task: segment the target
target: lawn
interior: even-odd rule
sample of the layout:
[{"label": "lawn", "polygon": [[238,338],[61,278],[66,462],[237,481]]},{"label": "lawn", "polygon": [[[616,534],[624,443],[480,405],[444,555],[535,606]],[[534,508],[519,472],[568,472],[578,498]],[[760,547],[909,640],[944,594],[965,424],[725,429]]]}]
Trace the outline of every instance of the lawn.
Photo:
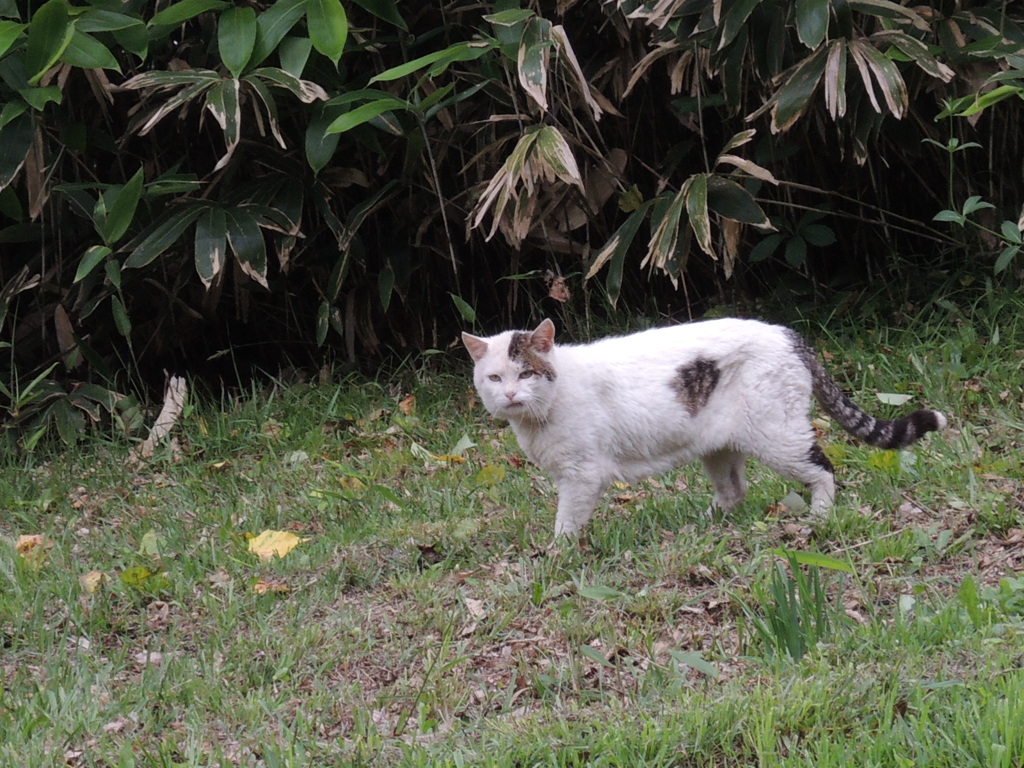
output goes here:
[{"label": "lawn", "polygon": [[[880,452],[855,443],[825,419],[820,422],[840,482],[836,507],[826,520],[807,520],[794,486],[752,464],[750,497],[728,520],[703,517],[712,492],[695,467],[610,492],[578,545],[552,542],[553,492],[549,483],[526,462],[507,429],[488,420],[472,391],[468,364],[459,348],[373,381],[354,377],[279,382],[214,402],[191,400],[174,432],[178,444],[141,463],[130,462],[132,442],[89,437],[75,449],[5,455],[0,468],[0,766],[517,766],[1024,766],[1024,502],[1024,329],[1021,300],[1012,297],[876,321],[844,319],[802,326],[835,377],[868,409],[889,417],[915,407],[936,407],[950,416],[950,427],[905,452]],[[264,559],[250,549],[264,531],[281,531],[282,555]]]}]

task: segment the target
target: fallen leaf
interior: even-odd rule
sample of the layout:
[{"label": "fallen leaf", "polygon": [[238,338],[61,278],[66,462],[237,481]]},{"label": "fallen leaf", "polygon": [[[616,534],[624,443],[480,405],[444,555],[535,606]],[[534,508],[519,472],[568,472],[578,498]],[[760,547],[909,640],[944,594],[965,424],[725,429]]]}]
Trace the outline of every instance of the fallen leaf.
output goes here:
[{"label": "fallen leaf", "polygon": [[308,539],[303,539],[292,533],[284,531],[265,530],[249,541],[248,550],[256,555],[263,561],[270,561],[275,555],[282,558],[286,555],[300,543]]},{"label": "fallen leaf", "polygon": [[259,580],[252,587],[252,591],[256,594],[265,594],[269,592],[276,593],[285,593],[290,591],[290,587],[284,583],[271,581]]},{"label": "fallen leaf", "polygon": [[161,548],[163,543],[162,539],[154,530],[150,529],[142,537],[139,550],[139,554],[146,555],[157,559],[161,558]]},{"label": "fallen leaf", "polygon": [[19,537],[16,543],[16,551],[26,562],[34,566],[42,566],[46,561],[46,549],[50,548],[52,544],[44,535],[38,534],[33,535],[23,535]]},{"label": "fallen leaf", "polygon": [[465,600],[467,610],[474,619],[478,619],[482,618],[486,615],[486,611],[483,606],[483,601],[476,599],[467,597]]},{"label": "fallen leaf", "polygon": [[101,571],[92,571],[79,576],[79,582],[84,591],[90,594],[95,593],[98,588],[109,580],[109,576]]},{"label": "fallen leaf", "polygon": [[402,414],[408,416],[412,416],[415,410],[415,397],[413,394],[409,394],[398,403],[398,407]]},{"label": "fallen leaf", "polygon": [[166,661],[179,654],[176,652],[170,652],[164,653],[153,651],[143,651],[133,654],[133,660],[141,666],[151,665],[152,666],[159,666]]}]

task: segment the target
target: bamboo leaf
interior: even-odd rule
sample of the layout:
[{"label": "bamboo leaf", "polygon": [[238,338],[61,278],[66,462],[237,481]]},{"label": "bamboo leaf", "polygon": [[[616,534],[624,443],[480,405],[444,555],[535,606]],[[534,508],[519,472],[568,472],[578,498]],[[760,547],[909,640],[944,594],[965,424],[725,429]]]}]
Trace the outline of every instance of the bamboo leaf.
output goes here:
[{"label": "bamboo leaf", "polygon": [[847,62],[845,40],[840,39],[833,42],[829,47],[824,76],[824,82],[826,107],[834,120],[845,116],[847,107],[846,92],[846,66]]},{"label": "bamboo leaf", "polygon": [[197,219],[194,241],[194,258],[196,270],[205,287],[209,289],[225,266],[227,247],[227,218],[224,210],[220,208],[206,208]]},{"label": "bamboo leaf", "polygon": [[122,336],[126,338],[130,337],[132,325],[125,308],[120,298],[116,295],[111,295],[111,310],[116,329]]},{"label": "bamboo leaf", "polygon": [[143,167],[139,169],[126,184],[108,191],[104,194],[102,199],[105,203],[106,215],[101,222],[97,220],[96,225],[100,235],[108,245],[114,244],[124,235],[134,218],[143,188]]},{"label": "bamboo leaf", "polygon": [[75,29],[67,47],[62,55],[61,59],[71,65],[87,69],[101,68],[114,70],[120,72],[120,66],[110,50],[102,43],[94,37],[79,30]]},{"label": "bamboo leaf", "polygon": [[80,262],[73,282],[77,283],[90,274],[98,264],[102,263],[112,252],[110,248],[106,246],[92,246],[84,254]]},{"label": "bamboo leaf", "polygon": [[[851,49],[860,51],[867,69],[871,72],[878,83],[889,110],[896,119],[902,118],[907,108],[908,102],[908,94],[905,82],[895,63],[883,55],[874,47],[861,41],[851,41]],[[862,77],[866,77],[862,68]],[[865,88],[869,83],[865,82]]]},{"label": "bamboo leaf", "polygon": [[338,117],[329,124],[324,131],[326,135],[345,132],[373,119],[386,112],[397,109],[410,109],[408,103],[396,98],[389,97],[365,104]]},{"label": "bamboo leaf", "polygon": [[476,321],[476,313],[472,306],[460,297],[453,293],[449,293],[450,296],[453,302],[460,314],[467,323],[474,324]]},{"label": "bamboo leaf", "polygon": [[544,18],[534,17],[527,23],[518,49],[517,60],[517,69],[519,82],[526,93],[543,111],[547,111],[547,88],[548,66],[552,44],[550,38],[551,23]]},{"label": "bamboo leaf", "polygon": [[278,0],[256,18],[257,30],[255,45],[249,60],[250,66],[258,66],[275,50],[287,34],[304,15],[306,11],[305,6],[306,0]]},{"label": "bamboo leaf", "polygon": [[235,79],[239,78],[252,55],[255,45],[257,32],[256,13],[252,7],[233,7],[221,13],[218,23],[218,44],[221,60]]},{"label": "bamboo leaf", "polygon": [[690,225],[696,236],[698,244],[704,252],[716,260],[718,255],[713,250],[711,238],[711,228],[708,210],[708,174],[698,174],[689,178],[683,192]]},{"label": "bamboo leaf", "polygon": [[27,113],[23,113],[10,121],[0,129],[0,189],[7,187],[15,178],[25,162],[35,135],[35,128],[32,116]]},{"label": "bamboo leaf", "polygon": [[317,347],[322,347],[326,339],[329,328],[330,303],[325,300],[321,302],[318,310],[315,335]]},{"label": "bamboo leaf", "polygon": [[721,51],[725,48],[734,40],[738,33],[760,1],[761,0],[737,0],[729,5],[729,9],[724,14],[719,25],[720,37],[717,50]]},{"label": "bamboo leaf", "polygon": [[27,27],[27,25],[4,19],[0,21],[0,56],[3,56],[20,36]]},{"label": "bamboo leaf", "polygon": [[327,99],[327,93],[320,85],[308,80],[303,80],[279,68],[266,67],[251,71],[244,79],[248,81],[254,78],[259,78],[266,81],[271,85],[287,89],[303,102],[309,104],[315,101]]},{"label": "bamboo leaf", "polygon": [[48,0],[33,13],[30,21],[24,62],[25,70],[29,84],[35,86],[44,74],[59,60],[68,46],[74,34],[74,27],[70,18],[69,7],[66,0]]},{"label": "bamboo leaf", "polygon": [[395,0],[353,0],[353,2],[366,10],[373,15],[395,26],[404,31],[408,31],[408,27],[405,21],[399,12]]},{"label": "bamboo leaf", "polygon": [[340,0],[307,0],[306,7],[307,27],[310,39],[314,48],[329,59],[337,66],[344,49],[348,34],[348,21]]},{"label": "bamboo leaf", "polygon": [[203,209],[197,206],[190,206],[182,208],[178,208],[163,216],[155,226],[140,240],[124,263],[125,269],[145,267],[175,243],[186,228],[192,224],[201,213]]},{"label": "bamboo leaf", "polygon": [[233,78],[223,81],[208,90],[204,107],[209,110],[223,130],[225,135],[226,151],[214,167],[215,171],[222,169],[230,160],[240,141],[241,135],[241,124],[240,81]]},{"label": "bamboo leaf", "polygon": [[770,221],[760,206],[749,192],[740,185],[729,179],[717,175],[713,175],[707,178],[707,205],[710,209],[727,218],[764,229],[773,229]]},{"label": "bamboo leaf", "polygon": [[94,7],[85,9],[80,15],[75,16],[75,30],[88,33],[99,32],[109,32],[127,29],[143,25],[138,18],[119,12]]},{"label": "bamboo leaf", "polygon": [[252,279],[267,289],[267,255],[264,237],[255,218],[247,211],[243,209],[226,210],[228,241],[242,271]]},{"label": "bamboo leaf", "polygon": [[830,0],[795,0],[795,11],[798,37],[807,48],[814,50],[822,43],[825,38],[828,29]]},{"label": "bamboo leaf", "polygon": [[809,107],[814,93],[824,73],[826,58],[826,49],[822,48],[795,67],[773,98],[775,103],[772,119],[772,133],[780,133],[790,128]]},{"label": "bamboo leaf", "polygon": [[183,0],[156,13],[148,22],[149,27],[164,25],[178,25],[195,17],[212,10],[228,8],[230,4],[224,0]]},{"label": "bamboo leaf", "polygon": [[371,78],[368,83],[393,81],[429,66],[434,66],[431,72],[434,77],[454,62],[474,60],[484,55],[495,47],[496,43],[490,41],[484,42],[472,41],[454,44],[445,49],[422,56],[398,66],[389,69]]},{"label": "bamboo leaf", "polygon": [[378,274],[378,291],[381,304],[383,311],[387,312],[393,292],[395,284],[395,273],[390,267],[386,267]]},{"label": "bamboo leaf", "polygon": [[647,200],[629,215],[625,221],[596,255],[584,279],[590,280],[606,264],[610,265],[605,284],[610,303],[614,307],[620,294],[625,257],[637,233],[653,202]]}]

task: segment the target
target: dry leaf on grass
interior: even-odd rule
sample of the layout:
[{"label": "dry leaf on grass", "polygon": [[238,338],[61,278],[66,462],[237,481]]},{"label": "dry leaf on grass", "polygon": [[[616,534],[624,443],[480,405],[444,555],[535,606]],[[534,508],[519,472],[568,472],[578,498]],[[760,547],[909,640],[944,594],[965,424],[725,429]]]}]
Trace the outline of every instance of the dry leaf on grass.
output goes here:
[{"label": "dry leaf on grass", "polygon": [[28,563],[35,566],[42,566],[46,561],[46,550],[52,547],[52,543],[44,535],[38,534],[32,535],[23,535],[19,537],[16,543],[16,552]]},{"label": "dry leaf on grass", "polygon": [[249,541],[248,550],[256,555],[264,562],[271,560],[274,556],[283,557],[299,544],[307,540],[299,537],[292,533],[284,531],[266,530]]},{"label": "dry leaf on grass", "polygon": [[255,594],[278,593],[285,593],[290,591],[290,586],[281,582],[259,580],[252,586],[252,590]]},{"label": "dry leaf on grass", "polygon": [[95,593],[99,587],[108,582],[110,577],[106,573],[99,571],[91,571],[79,576],[79,581],[82,588],[86,593],[91,594]]}]

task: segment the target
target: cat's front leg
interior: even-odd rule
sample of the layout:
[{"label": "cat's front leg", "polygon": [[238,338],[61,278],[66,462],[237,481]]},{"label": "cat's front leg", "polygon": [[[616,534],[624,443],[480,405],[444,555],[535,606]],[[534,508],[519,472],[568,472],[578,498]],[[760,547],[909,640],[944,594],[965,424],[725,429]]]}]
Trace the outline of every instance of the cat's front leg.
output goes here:
[{"label": "cat's front leg", "polygon": [[603,485],[599,482],[583,480],[576,478],[565,478],[556,481],[558,496],[555,529],[555,536],[576,536],[589,521],[603,489]]}]

